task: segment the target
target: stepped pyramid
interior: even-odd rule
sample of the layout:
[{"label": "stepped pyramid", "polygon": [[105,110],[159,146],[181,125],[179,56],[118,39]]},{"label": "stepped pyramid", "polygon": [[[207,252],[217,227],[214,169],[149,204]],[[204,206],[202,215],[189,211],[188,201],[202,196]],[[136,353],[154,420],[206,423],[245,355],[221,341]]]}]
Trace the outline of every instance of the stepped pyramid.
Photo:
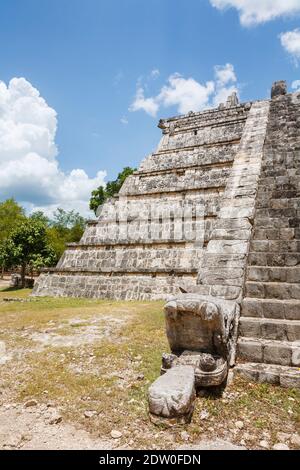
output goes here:
[{"label": "stepped pyramid", "polygon": [[235,94],[229,97],[226,104],[214,109],[161,120],[159,124],[163,134],[157,150],[146,158],[135,173],[127,178],[118,195],[106,202],[101,208],[98,219],[89,223],[80,242],[76,244],[69,244],[56,268],[42,273],[35,285],[33,295],[66,296],[134,300],[166,299],[183,291],[212,296],[237,302],[241,308],[239,328],[237,371],[257,380],[278,383],[284,386],[300,386],[300,122],[300,93],[287,94],[285,82],[274,82],[271,99],[240,104]]}]

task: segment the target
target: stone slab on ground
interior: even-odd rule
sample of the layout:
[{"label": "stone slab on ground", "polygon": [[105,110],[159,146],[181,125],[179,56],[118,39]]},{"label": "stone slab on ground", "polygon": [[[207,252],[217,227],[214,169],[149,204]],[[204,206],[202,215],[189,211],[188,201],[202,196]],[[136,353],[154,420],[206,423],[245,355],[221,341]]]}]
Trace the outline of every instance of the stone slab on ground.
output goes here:
[{"label": "stone slab on ground", "polygon": [[286,388],[300,388],[300,369],[296,367],[281,366],[274,364],[252,363],[246,363],[244,364],[238,364],[234,367],[233,371],[234,375],[239,374],[250,380],[255,381],[262,383],[268,383],[276,385],[280,385]]},{"label": "stone slab on ground", "polygon": [[191,366],[177,366],[169,370],[161,376],[150,386],[148,394],[149,410],[151,414],[168,418],[182,417],[186,416],[187,418],[192,414],[195,397],[195,385],[194,368]]}]

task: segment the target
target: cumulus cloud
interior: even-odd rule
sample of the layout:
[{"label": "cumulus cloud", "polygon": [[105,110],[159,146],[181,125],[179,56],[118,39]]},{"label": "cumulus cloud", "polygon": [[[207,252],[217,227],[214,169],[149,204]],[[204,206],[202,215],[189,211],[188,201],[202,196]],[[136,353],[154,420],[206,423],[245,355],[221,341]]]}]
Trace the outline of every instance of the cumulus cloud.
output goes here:
[{"label": "cumulus cloud", "polygon": [[293,81],[291,85],[292,89],[297,91],[300,90],[300,80],[296,80],[294,81]]},{"label": "cumulus cloud", "polygon": [[237,8],[239,15],[241,24],[245,26],[250,26],[269,21],[279,17],[292,16],[300,13],[300,4],[299,0],[210,0],[211,5],[220,10],[231,8]]},{"label": "cumulus cloud", "polygon": [[160,71],[157,69],[153,69],[150,74],[151,78],[155,79],[159,77],[160,75]]},{"label": "cumulus cloud", "polygon": [[156,96],[146,98],[144,89],[139,82],[135,98],[129,109],[131,112],[142,110],[151,116],[156,117],[158,112],[161,107],[168,107],[175,106],[178,112],[184,114],[190,111],[199,111],[219,104],[226,101],[227,97],[234,91],[238,92],[233,64],[227,64],[223,66],[216,66],[214,70],[215,79],[202,84],[197,81],[193,78],[185,78],[181,75],[177,73],[173,74],[168,78],[167,82]]},{"label": "cumulus cloud", "polygon": [[300,29],[294,29],[296,30],[286,32],[281,34],[280,37],[281,44],[284,49],[290,54],[295,62],[297,66],[300,58]]},{"label": "cumulus cloud", "polygon": [[221,86],[226,85],[231,82],[236,82],[237,80],[234,69],[233,65],[229,63],[228,63],[224,66],[215,66],[215,76],[217,81]]},{"label": "cumulus cloud", "polygon": [[129,108],[129,111],[134,112],[134,111],[143,110],[148,114],[151,116],[155,117],[159,108],[159,104],[156,102],[155,98],[145,98],[144,94],[144,90],[141,86],[137,88],[136,95],[134,101]]},{"label": "cumulus cloud", "polygon": [[179,113],[186,113],[192,110],[197,111],[202,109],[208,105],[209,98],[214,90],[214,82],[207,82],[203,85],[192,78],[186,79],[179,74],[174,74],[169,77],[168,84],[163,87],[156,99],[157,103],[162,103],[163,107],[176,106]]},{"label": "cumulus cloud", "polygon": [[44,209],[48,214],[59,206],[68,209],[75,209],[87,216],[91,214],[87,207],[91,191],[104,182],[106,172],[100,170],[94,178],[89,178],[85,171],[81,169],[73,169],[70,173],[66,173],[61,170],[57,158],[58,152],[55,140],[57,125],[57,114],[40,95],[38,90],[23,78],[13,78],[7,86],[4,82],[0,82],[0,200],[10,197],[14,197],[30,209]]}]

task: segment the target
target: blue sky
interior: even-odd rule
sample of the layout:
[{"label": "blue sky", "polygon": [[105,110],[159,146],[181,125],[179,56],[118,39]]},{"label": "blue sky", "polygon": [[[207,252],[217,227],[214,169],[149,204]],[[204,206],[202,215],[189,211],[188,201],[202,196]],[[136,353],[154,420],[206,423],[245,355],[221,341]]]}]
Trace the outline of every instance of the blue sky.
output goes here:
[{"label": "blue sky", "polygon": [[[45,157],[54,160],[62,179],[74,169],[82,169],[91,179],[88,188],[100,181],[103,175],[93,181],[98,171],[107,171],[107,179],[113,179],[124,166],[135,166],[157,146],[161,132],[157,127],[158,118],[176,114],[182,108],[181,95],[170,98],[168,93],[173,87],[200,84],[205,87],[208,81],[216,83],[215,66],[232,65],[235,78],[225,83],[225,88],[232,86],[238,89],[242,101],[268,97],[272,81],[285,78],[289,85],[300,77],[297,61],[300,56],[300,45],[297,28],[300,24],[300,0],[287,0],[285,9],[280,0],[272,13],[268,7],[269,0],[255,0],[262,15],[249,16],[249,0],[18,0],[0,0],[0,79],[8,88],[10,79],[23,77],[38,91],[49,107],[56,111],[57,131],[52,137],[57,147],[56,156]],[[76,208],[76,201],[83,212],[87,194],[72,195],[69,206],[66,196],[55,199],[46,184],[34,190],[24,183],[20,174],[19,182],[5,183],[0,198],[15,196],[29,208],[63,206]],[[151,115],[142,109],[133,111],[137,89],[142,90],[142,99],[151,98],[156,105]],[[193,79],[193,83],[182,81],[172,85],[169,80],[176,72],[184,80]],[[212,97],[195,104],[196,110],[211,105],[213,101]],[[2,162],[14,161],[13,150]],[[292,32],[294,37],[279,38],[281,33]],[[2,160],[0,127],[0,165]],[[4,177],[6,167],[2,167]],[[21,86],[15,83],[15,89]]]}]

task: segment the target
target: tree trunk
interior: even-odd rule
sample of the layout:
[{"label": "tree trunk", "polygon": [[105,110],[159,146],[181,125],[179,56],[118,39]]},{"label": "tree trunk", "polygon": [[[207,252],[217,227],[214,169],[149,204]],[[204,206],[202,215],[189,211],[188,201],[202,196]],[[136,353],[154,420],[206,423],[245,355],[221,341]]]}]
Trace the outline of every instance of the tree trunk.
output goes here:
[{"label": "tree trunk", "polygon": [[4,263],[1,268],[1,274],[0,278],[3,279],[4,275],[4,272],[5,268]]},{"label": "tree trunk", "polygon": [[21,287],[24,288],[25,286],[25,282],[26,268],[26,264],[24,264],[26,263],[22,264],[21,269]]}]

